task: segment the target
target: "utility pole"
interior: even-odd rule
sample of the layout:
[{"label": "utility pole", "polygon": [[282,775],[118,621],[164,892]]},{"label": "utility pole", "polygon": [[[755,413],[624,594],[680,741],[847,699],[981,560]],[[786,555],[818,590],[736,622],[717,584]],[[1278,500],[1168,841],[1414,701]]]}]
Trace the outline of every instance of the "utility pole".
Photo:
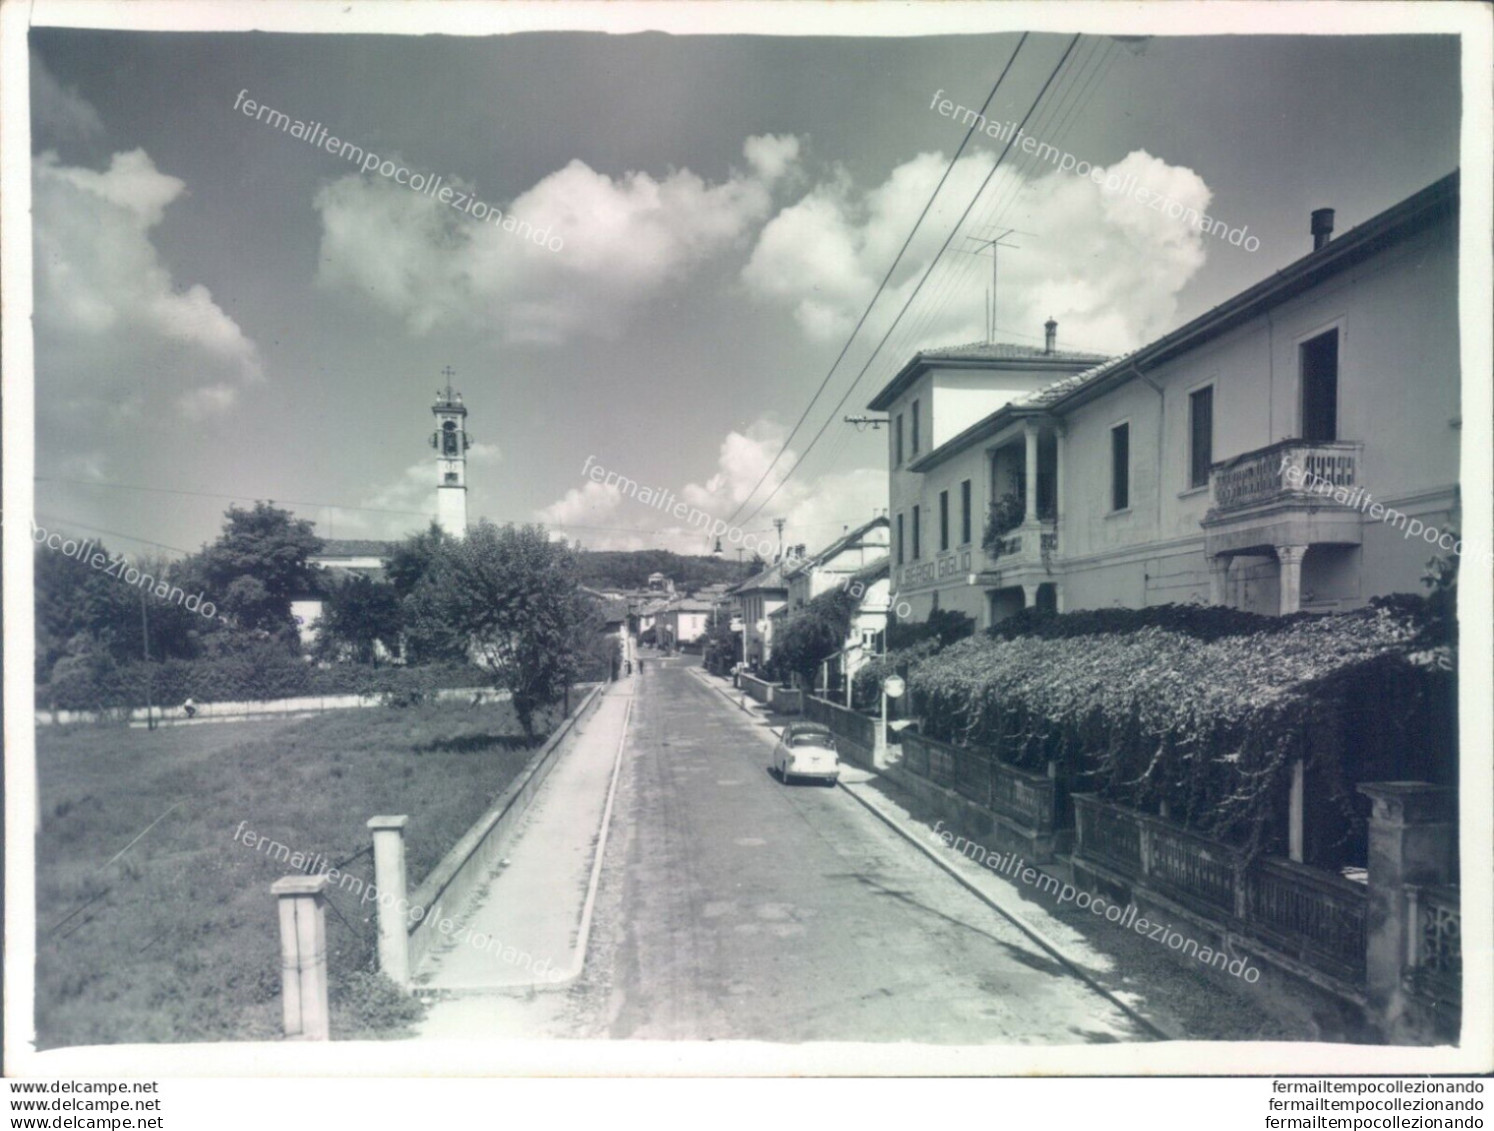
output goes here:
[{"label": "utility pole", "polygon": [[778,543],[777,556],[778,560],[782,560],[784,556],[783,531],[785,524],[785,519],[781,518],[777,518],[772,520],[777,532],[777,545]]},{"label": "utility pole", "polygon": [[153,731],[155,726],[153,715],[152,693],[153,675],[150,665],[150,659],[148,641],[148,622],[145,596],[145,592],[142,588],[140,595],[142,626],[142,638],[143,652],[146,669],[146,693],[147,727],[149,731]]}]

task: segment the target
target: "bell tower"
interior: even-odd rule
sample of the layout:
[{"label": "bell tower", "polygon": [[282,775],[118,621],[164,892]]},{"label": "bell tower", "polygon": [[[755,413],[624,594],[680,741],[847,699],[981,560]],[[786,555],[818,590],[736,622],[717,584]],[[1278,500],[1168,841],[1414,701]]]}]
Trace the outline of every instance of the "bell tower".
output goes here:
[{"label": "bell tower", "polygon": [[466,453],[471,443],[465,428],[466,409],[459,392],[453,393],[451,382],[454,372],[448,365],[441,373],[447,380],[444,393],[438,389],[432,410],[438,428],[429,441],[437,453],[437,522],[444,531],[457,537],[463,537],[467,529]]}]

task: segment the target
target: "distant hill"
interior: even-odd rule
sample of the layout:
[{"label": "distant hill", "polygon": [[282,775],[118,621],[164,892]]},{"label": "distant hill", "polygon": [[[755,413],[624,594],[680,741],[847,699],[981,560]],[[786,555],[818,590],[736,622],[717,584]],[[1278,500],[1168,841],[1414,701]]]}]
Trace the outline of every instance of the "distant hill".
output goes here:
[{"label": "distant hill", "polygon": [[672,579],[678,591],[690,591],[719,582],[733,584],[744,579],[762,567],[749,560],[740,563],[734,559],[680,555],[662,550],[622,551],[583,551],[579,555],[582,584],[596,588],[640,589],[646,587],[650,574],[658,572]]}]

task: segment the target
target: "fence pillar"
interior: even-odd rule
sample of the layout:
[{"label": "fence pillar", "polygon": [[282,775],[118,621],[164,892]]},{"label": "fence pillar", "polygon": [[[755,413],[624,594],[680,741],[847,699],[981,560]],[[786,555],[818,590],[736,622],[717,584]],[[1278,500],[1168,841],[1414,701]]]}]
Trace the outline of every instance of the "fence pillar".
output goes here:
[{"label": "fence pillar", "polygon": [[284,1031],[287,1037],[311,1040],[328,1040],[329,1034],[328,986],[325,916],[325,891],[329,882],[326,876],[293,875],[277,880],[270,889],[278,901],[281,942],[283,984],[282,990]]},{"label": "fence pillar", "polygon": [[368,819],[367,826],[372,832],[374,871],[374,883],[379,895],[376,905],[378,932],[378,952],[381,971],[400,986],[408,986],[410,977],[409,962],[407,888],[404,830],[409,818],[404,815],[380,815]]},{"label": "fence pillar", "polygon": [[1407,885],[1440,886],[1455,882],[1457,867],[1456,790],[1421,782],[1380,782],[1359,784],[1357,790],[1373,803],[1368,828],[1368,901],[1366,923],[1366,987],[1371,1009],[1387,1036],[1393,1039],[1416,1027],[1416,1019],[1407,1016],[1409,1005],[1403,986],[1403,972],[1414,950],[1409,940],[1415,924],[1411,921]]}]

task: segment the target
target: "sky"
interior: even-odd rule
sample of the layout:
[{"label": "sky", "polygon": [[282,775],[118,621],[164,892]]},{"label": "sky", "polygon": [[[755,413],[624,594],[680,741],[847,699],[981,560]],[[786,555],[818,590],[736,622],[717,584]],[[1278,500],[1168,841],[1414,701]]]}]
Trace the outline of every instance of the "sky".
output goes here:
[{"label": "sky", "polygon": [[[192,550],[215,537],[229,503],[269,499],[315,521],[324,538],[394,538],[424,526],[435,511],[431,403],[448,365],[470,411],[470,514],[500,522],[542,522],[587,548],[711,550],[704,535],[583,474],[588,461],[757,533],[781,517],[787,542],[823,545],[886,505],[886,433],[845,425],[918,349],[983,340],[991,262],[977,241],[1015,228],[1000,259],[998,339],[1038,346],[1051,315],[1062,347],[1114,354],[1146,343],[1308,253],[1310,210],[1332,206],[1340,234],[1456,168],[1460,120],[1458,43],[1450,36],[1145,38],[992,35],[862,39],[555,32],[485,37],[158,33],[33,28],[30,35],[35,271],[37,521],[133,552]],[[309,124],[549,234],[544,245],[243,112],[246,100]],[[1015,146],[996,169],[1002,124],[1029,116],[1025,132],[1071,156],[1222,223],[1213,235]],[[979,107],[1010,63],[986,115],[996,125],[965,140],[968,126],[938,101]],[[911,231],[914,235],[858,333],[852,333]]]}]

